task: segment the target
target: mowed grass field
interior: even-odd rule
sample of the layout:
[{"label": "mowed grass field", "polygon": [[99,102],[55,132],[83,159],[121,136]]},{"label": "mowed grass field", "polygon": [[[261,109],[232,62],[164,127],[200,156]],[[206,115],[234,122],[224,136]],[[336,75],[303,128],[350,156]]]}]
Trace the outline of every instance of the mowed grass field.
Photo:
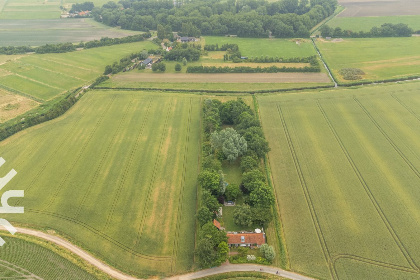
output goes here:
[{"label": "mowed grass field", "polygon": [[[91,280],[98,279],[97,275],[92,274],[84,270],[79,266],[78,259],[68,254],[67,258],[62,255],[63,251],[56,247],[41,241],[37,241],[33,242],[27,238],[22,238],[19,236],[12,237],[4,232],[1,232],[0,235],[6,243],[0,250],[0,279],[9,279],[13,280],[24,279],[32,279],[37,280],[42,279],[49,280],[64,279],[62,280],[82,279]],[[103,273],[101,279],[109,279]]]},{"label": "mowed grass field", "polygon": [[0,87],[7,90],[32,96],[37,99],[43,100],[47,100],[52,98],[59,94],[81,86],[88,85],[96,78],[103,73],[105,66],[112,63],[129,54],[135,52],[139,52],[144,49],[150,49],[154,46],[150,41],[141,42],[103,47],[61,54],[33,54],[7,59],[9,56],[0,56],[0,61],[7,60],[2,64],[0,64]]},{"label": "mowed grass field", "polygon": [[201,96],[191,95],[134,92],[90,91],[62,117],[24,131],[13,136],[0,143],[0,153],[6,162],[2,170],[15,169],[18,173],[8,185],[6,189],[23,189],[26,196],[22,199],[14,200],[13,204],[25,206],[25,214],[3,215],[12,224],[27,224],[31,226],[55,230],[113,266],[127,273],[142,277],[182,273],[192,268],[195,237],[196,185],[199,162]]},{"label": "mowed grass field", "polygon": [[351,30],[356,32],[363,31],[370,31],[372,27],[380,27],[382,24],[387,23],[397,24],[400,23],[406,24],[410,27],[415,31],[420,29],[420,15],[412,15],[410,16],[388,16],[354,17],[342,17],[338,16],[329,21],[327,25],[333,28],[339,27],[344,30]]},{"label": "mowed grass field", "polygon": [[420,188],[420,141],[420,82],[396,84],[321,92],[265,96],[257,97],[264,131],[271,148],[269,159],[278,207],[286,243],[288,259],[292,270],[322,279],[419,279],[420,247],[417,236],[420,229]]},{"label": "mowed grass field", "polygon": [[420,75],[420,55],[417,48],[420,44],[420,37],[410,37],[408,38],[387,38],[345,39],[340,42],[336,42],[317,40],[316,43],[325,60],[337,79],[343,82],[350,82],[345,80],[339,75],[338,70],[345,68],[359,68],[365,72],[364,79],[372,81],[386,79],[408,77],[406,76]]},{"label": "mowed grass field", "polygon": [[[220,46],[227,43],[232,44],[237,44],[242,55],[250,57],[259,57],[263,56],[288,58],[295,57],[306,57],[316,55],[316,52],[310,40],[306,39],[279,39],[257,38],[220,37],[213,36],[205,36],[200,43],[203,45],[217,44]],[[296,41],[300,42],[297,45]]]},{"label": "mowed grass field", "polygon": [[38,46],[48,44],[52,44],[68,42],[77,43],[90,41],[104,37],[114,38],[127,36],[141,33],[136,31],[123,30],[109,27],[95,21],[91,18],[77,19],[79,18],[67,19],[58,19],[10,19],[0,20],[0,46]]}]

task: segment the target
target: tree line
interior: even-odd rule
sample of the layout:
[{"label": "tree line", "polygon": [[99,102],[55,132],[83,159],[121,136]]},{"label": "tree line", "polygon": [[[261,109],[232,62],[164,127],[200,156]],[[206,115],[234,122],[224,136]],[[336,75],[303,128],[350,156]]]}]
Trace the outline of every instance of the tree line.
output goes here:
[{"label": "tree line", "polygon": [[[200,236],[206,236],[206,232],[217,231],[212,223],[221,204],[226,200],[235,200],[241,193],[245,198],[245,205],[236,207],[235,216],[235,223],[245,226],[255,224],[264,225],[272,219],[272,212],[271,208],[274,201],[274,196],[272,190],[267,184],[261,168],[261,158],[270,150],[257,117],[251,109],[242,99],[234,100],[223,103],[218,100],[206,99],[203,105],[203,120],[204,140],[202,146],[202,169],[198,177],[198,182],[202,189],[201,205],[196,214],[200,227],[198,245],[196,251],[199,265],[204,268],[219,265],[228,257],[224,252],[225,245],[214,243],[210,246],[207,239],[201,239]],[[241,168],[243,172],[243,180],[240,186],[226,183],[222,170],[222,161],[232,162],[239,159]],[[234,126],[223,129],[223,125]],[[222,243],[227,239],[220,238]],[[225,231],[218,231],[220,233]]]},{"label": "tree line", "polygon": [[411,37],[414,32],[407,24],[400,23],[398,24],[386,23],[378,27],[372,27],[370,31],[368,32],[361,31],[357,32],[350,30],[342,30],[340,27],[332,28],[327,25],[322,26],[320,29],[322,37],[333,37],[337,38],[339,37],[360,38],[383,37]]},{"label": "tree line", "polygon": [[278,67],[273,65],[269,67],[252,67],[246,66],[232,67],[224,66],[226,67],[218,66],[220,67],[212,66],[188,66],[186,72],[189,73],[268,73],[291,72],[319,72],[321,71],[319,66],[292,67]]},{"label": "tree line", "polygon": [[95,40],[84,43],[82,42],[78,44],[66,43],[48,44],[37,47],[23,46],[12,46],[0,47],[0,54],[11,55],[19,54],[23,54],[33,52],[40,54],[53,53],[62,53],[75,51],[78,48],[93,48],[112,45],[142,41],[146,39],[151,37],[151,34],[148,32],[146,33],[118,38],[112,38],[104,37],[99,40]]},{"label": "tree line", "polygon": [[71,10],[68,12],[73,13],[84,11],[92,11],[92,10],[94,7],[94,3],[92,2],[85,2],[83,3],[79,3],[73,4]]},{"label": "tree line", "polygon": [[235,34],[241,37],[268,37],[270,34],[277,37],[309,37],[309,30],[324,19],[333,14],[337,5],[337,0],[311,0],[285,0],[274,2],[270,2],[262,0],[230,0],[226,1],[220,0],[201,0],[186,2],[174,2],[170,0],[157,1],[151,0],[123,0],[118,3],[109,2],[100,8],[94,8],[91,13],[95,20],[110,26],[119,26],[123,29],[146,31],[151,30],[157,30],[158,24],[162,25],[163,30],[169,30],[177,32],[182,36],[189,36],[198,37],[202,35],[218,35]]}]

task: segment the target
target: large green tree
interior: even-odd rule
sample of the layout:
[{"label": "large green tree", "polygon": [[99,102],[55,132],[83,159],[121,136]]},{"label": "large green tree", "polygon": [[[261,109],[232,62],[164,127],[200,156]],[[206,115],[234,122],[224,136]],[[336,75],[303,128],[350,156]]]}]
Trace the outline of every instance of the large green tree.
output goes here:
[{"label": "large green tree", "polygon": [[248,227],[252,225],[253,224],[253,220],[252,211],[250,206],[246,204],[242,204],[244,205],[240,205],[236,206],[234,211],[233,216],[234,223],[240,226],[244,226]]},{"label": "large green tree", "polygon": [[227,128],[219,132],[216,131],[211,134],[211,142],[213,149],[221,151],[226,159],[230,161],[235,161],[238,157],[243,155],[247,150],[247,142],[235,129],[231,128]]}]

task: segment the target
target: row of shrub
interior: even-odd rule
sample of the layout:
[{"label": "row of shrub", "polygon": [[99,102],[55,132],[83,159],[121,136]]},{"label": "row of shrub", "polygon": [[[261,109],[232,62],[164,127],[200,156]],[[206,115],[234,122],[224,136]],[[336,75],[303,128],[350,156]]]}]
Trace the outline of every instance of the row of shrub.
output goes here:
[{"label": "row of shrub", "polygon": [[188,66],[187,69],[187,73],[267,73],[290,72],[319,72],[321,71],[320,67],[310,66],[300,67],[302,68],[296,67],[279,67],[275,66],[265,67],[264,68],[260,67],[252,67],[246,66],[234,67],[230,67],[224,66],[226,67],[206,66]]},{"label": "row of shrub", "polygon": [[408,27],[408,25],[403,23],[395,24],[389,23],[385,23],[378,27],[372,27],[370,31],[366,32],[362,31],[343,30],[339,27],[333,28],[327,25],[323,25],[320,29],[321,33],[321,36],[326,37],[332,37],[339,38],[337,37],[358,38],[385,37],[411,37],[414,32],[412,28]]},{"label": "row of shrub", "polygon": [[[130,69],[130,67],[135,68],[140,62],[140,61],[145,59],[149,56],[148,55],[147,51],[143,50],[143,51],[136,53],[131,53],[131,54],[120,59],[121,60],[117,62],[115,62],[111,65],[107,65],[105,68],[103,75],[114,74],[118,73],[125,70]],[[135,62],[132,61],[134,60]]]},{"label": "row of shrub", "polygon": [[239,48],[237,44],[231,44],[228,43],[224,44],[219,47],[219,45],[217,44],[209,44],[204,46],[204,50],[207,51],[227,51],[228,49],[234,52],[239,50]]},{"label": "row of shrub", "polygon": [[11,55],[28,53],[33,52],[41,54],[50,53],[62,53],[75,51],[78,48],[92,48],[119,44],[135,42],[142,41],[147,38],[151,37],[151,34],[148,32],[146,33],[130,36],[119,38],[111,38],[105,37],[98,40],[91,41],[84,43],[82,42],[78,44],[67,43],[49,44],[37,47],[23,46],[12,46],[0,47],[0,54]]}]

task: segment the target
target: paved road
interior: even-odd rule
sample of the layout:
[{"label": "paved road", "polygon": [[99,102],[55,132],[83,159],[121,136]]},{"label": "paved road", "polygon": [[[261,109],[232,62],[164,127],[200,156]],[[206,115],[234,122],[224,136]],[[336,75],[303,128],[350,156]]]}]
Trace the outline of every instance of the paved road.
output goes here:
[{"label": "paved road", "polygon": [[[125,274],[109,266],[85,251],[66,240],[60,237],[36,230],[24,228],[16,227],[18,233],[26,234],[40,238],[54,243],[65,248],[96,267],[100,270],[119,280],[143,280]],[[277,270],[278,271],[278,275],[287,278],[297,280],[312,280],[314,279],[299,274],[283,270],[273,267],[249,264],[224,264],[222,266],[173,277],[167,279],[170,280],[181,280],[196,279],[202,277],[226,272],[243,271],[260,271],[261,268],[263,272],[276,275]]]},{"label": "paved road", "polygon": [[203,270],[188,274],[172,277],[167,280],[186,280],[195,279],[216,274],[229,272],[260,271],[268,273],[280,276],[291,279],[298,280],[314,280],[311,278],[295,273],[279,269],[280,268],[259,265],[249,264],[225,264],[221,266],[209,269]]}]

